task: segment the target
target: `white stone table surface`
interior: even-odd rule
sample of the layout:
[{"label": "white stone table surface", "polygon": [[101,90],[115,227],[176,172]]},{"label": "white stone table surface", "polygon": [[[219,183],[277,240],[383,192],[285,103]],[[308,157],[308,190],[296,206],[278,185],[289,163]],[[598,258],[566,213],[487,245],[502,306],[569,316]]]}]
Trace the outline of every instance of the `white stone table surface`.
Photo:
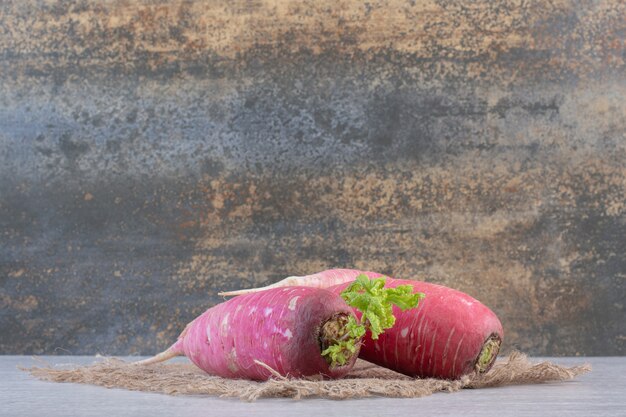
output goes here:
[{"label": "white stone table surface", "polygon": [[[287,416],[345,417],[352,416],[372,417],[379,416],[481,416],[581,416],[626,417],[626,357],[550,358],[543,358],[565,365],[592,363],[593,372],[567,382],[505,387],[475,390],[466,390],[456,393],[438,393],[428,397],[412,399],[372,398],[340,401],[319,399],[262,399],[250,404],[239,400],[210,397],[170,396],[164,394],[135,392],[78,384],[64,384],[39,381],[16,367],[37,365],[35,360],[28,356],[0,356],[0,417],[39,416],[43,417],[100,416],[124,417],[129,416],[208,417],[239,416],[243,417],[264,416],[274,417]],[[39,357],[51,364],[68,363],[91,363],[95,358],[82,356],[44,356]]]}]

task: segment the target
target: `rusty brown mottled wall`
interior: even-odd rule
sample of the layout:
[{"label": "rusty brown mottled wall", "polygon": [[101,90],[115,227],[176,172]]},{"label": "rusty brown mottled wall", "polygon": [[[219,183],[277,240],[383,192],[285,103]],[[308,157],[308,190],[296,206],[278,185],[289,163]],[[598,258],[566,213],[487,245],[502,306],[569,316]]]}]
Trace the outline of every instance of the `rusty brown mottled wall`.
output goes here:
[{"label": "rusty brown mottled wall", "polygon": [[466,291],[493,308],[504,322],[507,347],[544,355],[621,355],[625,354],[626,207],[626,4],[622,1],[331,1],[176,1],[17,0],[0,2],[0,353],[150,353],[168,346],[188,320],[219,301],[217,290],[268,283],[288,275],[309,273],[332,267],[357,267],[401,277],[430,279]]}]

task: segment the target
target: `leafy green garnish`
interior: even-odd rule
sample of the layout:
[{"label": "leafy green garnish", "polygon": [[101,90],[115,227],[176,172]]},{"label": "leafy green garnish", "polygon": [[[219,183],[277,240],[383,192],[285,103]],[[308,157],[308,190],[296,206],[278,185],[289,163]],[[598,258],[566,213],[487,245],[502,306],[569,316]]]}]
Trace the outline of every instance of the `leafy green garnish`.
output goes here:
[{"label": "leafy green garnish", "polygon": [[348,286],[341,294],[346,303],[360,311],[362,315],[358,322],[353,316],[349,317],[343,334],[332,342],[321,354],[330,361],[331,367],[344,365],[356,350],[367,330],[371,332],[372,339],[376,340],[384,330],[393,327],[396,319],[393,313],[393,305],[397,305],[401,310],[405,310],[417,307],[420,300],[424,298],[424,293],[414,293],[411,285],[401,285],[394,288],[385,288],[386,278],[384,277],[373,279],[364,274],[360,274],[353,283]]},{"label": "leafy green garnish", "polygon": [[344,365],[351,356],[356,352],[357,346],[361,338],[365,335],[366,329],[359,321],[358,323],[355,317],[349,315],[347,322],[343,328],[343,335],[332,341],[332,344],[322,352],[322,356],[326,357],[330,361],[331,367]]}]

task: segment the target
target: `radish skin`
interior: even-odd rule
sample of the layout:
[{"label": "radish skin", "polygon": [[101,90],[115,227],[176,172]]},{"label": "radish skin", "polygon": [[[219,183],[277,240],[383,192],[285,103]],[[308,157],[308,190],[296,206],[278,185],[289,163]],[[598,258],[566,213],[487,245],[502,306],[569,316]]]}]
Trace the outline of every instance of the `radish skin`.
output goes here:
[{"label": "radish skin", "polygon": [[[399,285],[411,285],[415,291],[424,293],[425,297],[416,309],[403,311],[394,306],[393,311],[396,321],[395,325],[374,341],[366,334],[360,353],[361,358],[410,376],[455,379],[473,372],[487,372],[494,362],[503,338],[503,328],[498,318],[489,308],[470,296],[459,291],[439,285],[418,281],[387,278],[387,287],[395,287]],[[347,269],[335,269],[301,277],[292,277],[274,284],[274,289],[283,285],[309,285],[319,288],[326,288],[339,295],[359,274],[364,274],[372,279],[384,276],[378,273]],[[252,289],[223,293],[223,295],[234,295],[256,291]],[[354,311],[359,317],[361,313]]]},{"label": "radish skin", "polygon": [[358,356],[358,348],[345,365],[331,368],[327,360],[321,355],[324,324],[341,317],[354,316],[352,310],[339,295],[328,290],[308,287],[281,287],[237,297],[209,309],[190,323],[175,343],[166,351],[154,357],[137,363],[143,365],[159,362],[175,356],[187,356],[194,364],[208,373],[227,378],[243,378],[255,380],[265,380],[275,375],[272,370],[283,376],[298,377],[321,375],[332,378],[342,377],[351,369]]}]

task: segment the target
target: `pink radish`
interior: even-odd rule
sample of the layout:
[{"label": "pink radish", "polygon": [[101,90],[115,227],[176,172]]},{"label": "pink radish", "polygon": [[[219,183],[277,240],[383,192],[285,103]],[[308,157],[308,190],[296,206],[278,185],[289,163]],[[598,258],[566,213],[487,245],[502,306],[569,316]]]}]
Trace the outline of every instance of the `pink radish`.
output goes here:
[{"label": "pink radish", "polygon": [[[346,374],[357,359],[362,337],[366,331],[366,327],[372,327],[372,331],[381,333],[385,327],[376,325],[393,319],[391,302],[399,303],[404,309],[416,306],[420,296],[413,294],[411,288],[391,289],[382,289],[375,294],[358,293],[364,317],[372,317],[374,327],[367,321],[356,320],[353,311],[338,294],[324,289],[297,286],[291,287],[273,288],[235,298],[209,309],[190,323],[170,348],[154,357],[135,364],[146,365],[185,355],[198,367],[211,374],[229,378],[244,378],[264,381],[277,373],[283,376],[300,377],[318,375],[337,378]],[[383,307],[384,311],[374,311],[368,307],[370,303]],[[370,284],[369,280],[364,280],[366,285]]]},{"label": "pink radish", "polygon": [[[411,376],[455,379],[472,372],[486,372],[493,364],[497,356],[503,337],[502,325],[496,315],[487,307],[475,299],[459,291],[435,284],[417,281],[387,278],[387,287],[394,288],[400,285],[409,285],[415,290],[425,294],[425,298],[416,309],[402,311],[394,306],[393,313],[396,318],[395,325],[374,341],[367,334],[360,351],[361,358]],[[291,277],[269,286],[275,288],[292,285],[300,285],[326,288],[339,295],[354,280],[362,274],[372,279],[382,277],[379,273],[345,269],[335,269],[301,277]],[[253,289],[222,293],[224,295],[236,295],[257,290]]]}]

